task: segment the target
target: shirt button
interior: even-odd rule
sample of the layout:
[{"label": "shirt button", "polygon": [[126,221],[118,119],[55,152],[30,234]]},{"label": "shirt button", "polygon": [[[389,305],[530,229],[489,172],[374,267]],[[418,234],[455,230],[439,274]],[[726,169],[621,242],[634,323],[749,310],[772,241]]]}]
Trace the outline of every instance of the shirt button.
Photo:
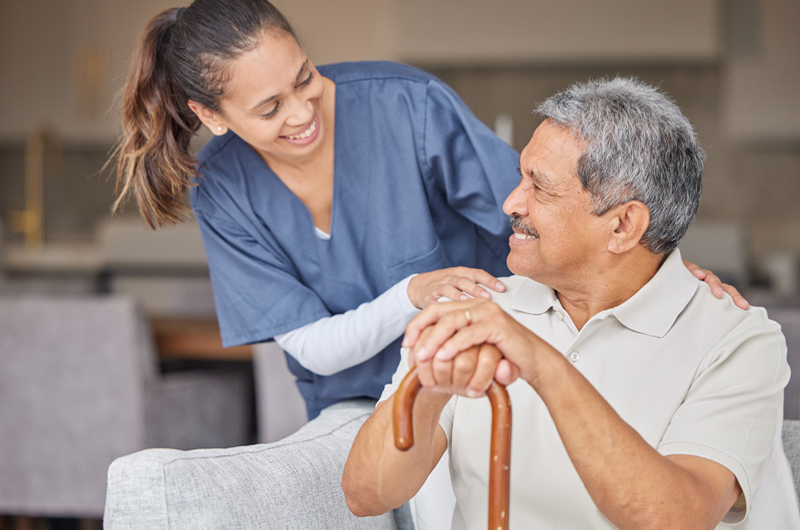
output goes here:
[{"label": "shirt button", "polygon": [[557,311],[555,311],[555,315],[558,320],[562,321],[564,318],[563,314],[561,312]]},{"label": "shirt button", "polygon": [[578,352],[574,351],[568,355],[569,360],[574,363],[576,363],[580,358],[580,356]]}]

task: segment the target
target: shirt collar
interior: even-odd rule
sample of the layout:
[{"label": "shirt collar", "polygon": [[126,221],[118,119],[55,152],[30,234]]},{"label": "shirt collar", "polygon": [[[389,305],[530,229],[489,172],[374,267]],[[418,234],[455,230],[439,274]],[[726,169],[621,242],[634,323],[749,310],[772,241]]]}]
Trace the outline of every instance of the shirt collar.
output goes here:
[{"label": "shirt collar", "polygon": [[[661,338],[667,333],[696,292],[699,282],[683,264],[680,251],[676,249],[667,258],[651,280],[629,299],[619,306],[610,311],[621,324],[635,332]],[[555,290],[527,278],[511,304],[511,309],[531,314],[542,314],[553,308],[556,300]]]},{"label": "shirt collar", "polygon": [[525,278],[522,286],[515,297],[511,305],[511,309],[531,314],[543,314],[553,307],[556,300],[555,290],[528,278]]},{"label": "shirt collar", "polygon": [[611,312],[624,327],[636,332],[660,338],[665,336],[694,295],[699,285],[699,280],[692,275],[683,263],[680,252],[677,248],[667,258],[651,280],[629,299]]}]

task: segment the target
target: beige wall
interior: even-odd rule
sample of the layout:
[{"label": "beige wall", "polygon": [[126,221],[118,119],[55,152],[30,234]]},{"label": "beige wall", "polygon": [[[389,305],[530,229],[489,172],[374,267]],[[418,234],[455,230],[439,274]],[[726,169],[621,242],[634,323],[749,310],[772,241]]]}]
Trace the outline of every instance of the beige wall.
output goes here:
[{"label": "beige wall", "polygon": [[787,143],[800,144],[800,0],[760,0],[758,15],[755,21],[755,38],[751,48],[731,57],[728,66],[725,85],[726,89],[726,103],[725,126],[731,138],[738,143]]},{"label": "beige wall", "polygon": [[[567,0],[535,2],[524,0],[499,0],[481,2],[469,0],[275,0],[294,25],[312,59],[317,63],[369,59],[400,59],[417,63],[494,61],[551,62],[567,60],[715,60],[720,54],[715,0],[676,0],[678,9],[665,9],[660,3],[619,0],[601,3],[590,0]],[[28,0],[0,3],[0,70],[4,80],[0,88],[0,141],[20,141],[37,127],[50,126],[69,140],[84,142],[110,141],[118,134],[114,97],[121,89],[130,51],[141,28],[156,12],[176,4],[168,0]],[[76,62],[89,50],[108,53],[108,70],[98,82],[94,116],[87,112],[77,89],[84,77],[76,78]],[[678,13],[691,9],[692,17],[680,17]]]},{"label": "beige wall", "polygon": [[[718,0],[674,0],[667,2],[568,0],[529,1],[525,0],[275,0],[297,30],[311,58],[319,64],[343,60],[392,59],[433,66],[489,64],[545,65],[552,64],[581,64],[718,63],[724,59],[721,30],[725,3]],[[109,141],[117,135],[117,108],[112,104],[123,83],[125,70],[136,36],[148,19],[162,9],[175,5],[171,0],[27,0],[0,4],[0,141],[21,141],[29,132],[47,125],[73,141]],[[795,0],[748,0],[758,7],[758,40],[755,52],[730,58],[723,85],[725,126],[732,138],[748,142],[800,142],[800,3]],[[93,117],[81,104],[75,63],[89,50],[108,53],[108,70],[100,81],[95,100],[97,111]]]},{"label": "beige wall", "polygon": [[521,63],[653,61],[714,61],[720,57],[720,30],[719,2],[715,0],[673,0],[666,2],[631,0],[596,1],[592,0],[557,0],[547,1],[503,0],[395,0],[394,5],[395,39],[391,46],[400,59],[420,63]]},{"label": "beige wall", "polygon": [[[163,9],[182,5],[187,2],[162,0],[26,0],[0,2],[0,73],[4,81],[0,84],[0,141],[20,142],[37,128],[50,127],[69,141],[86,142],[110,142],[118,135],[116,96],[122,88],[131,50],[139,33],[149,19]],[[391,57],[389,33],[388,0],[277,0],[274,4],[281,9],[295,26],[312,60],[319,63],[349,60],[380,59]],[[108,52],[108,69],[97,102],[99,110],[95,116],[88,115],[76,89],[76,63],[89,49]]]},{"label": "beige wall", "polygon": [[[0,1],[0,74],[4,78],[0,88],[0,141],[21,141],[30,133],[45,126],[55,131],[68,141],[87,142],[108,142],[117,136],[117,114],[113,105],[115,96],[122,86],[125,67],[138,31],[152,15],[173,3],[165,0],[26,0],[22,2]],[[79,105],[76,89],[76,60],[90,48],[108,54],[108,69],[99,81],[95,116],[89,114]]]},{"label": "beige wall", "polygon": [[[480,118],[490,125],[499,112],[515,117],[515,145],[520,149],[536,125],[529,113],[534,101],[554,92],[568,82],[593,74],[638,73],[673,93],[696,124],[709,155],[705,195],[700,213],[701,218],[740,221],[747,227],[753,249],[759,253],[786,249],[800,255],[800,100],[800,3],[796,0],[674,0],[667,2],[568,0],[274,0],[294,25],[310,57],[319,64],[343,60],[384,59],[402,60],[435,69],[451,81]],[[70,143],[92,146],[100,160],[118,133],[117,111],[112,98],[121,88],[132,45],[147,19],[173,4],[171,0],[29,0],[0,2],[0,146],[21,146],[28,133],[47,125]],[[105,51],[109,61],[103,89],[98,91],[95,117],[81,106],[75,75],[75,61],[88,50]],[[732,7],[750,7],[739,18],[745,29],[725,23]],[[12,153],[3,168],[17,168],[22,155]],[[14,184],[22,177],[0,175]],[[730,46],[743,38],[746,46]]]},{"label": "beige wall", "polygon": [[345,61],[393,59],[393,53],[390,47],[392,27],[390,16],[390,7],[394,0],[275,0],[273,4],[280,9],[292,24],[311,60],[318,64]]}]

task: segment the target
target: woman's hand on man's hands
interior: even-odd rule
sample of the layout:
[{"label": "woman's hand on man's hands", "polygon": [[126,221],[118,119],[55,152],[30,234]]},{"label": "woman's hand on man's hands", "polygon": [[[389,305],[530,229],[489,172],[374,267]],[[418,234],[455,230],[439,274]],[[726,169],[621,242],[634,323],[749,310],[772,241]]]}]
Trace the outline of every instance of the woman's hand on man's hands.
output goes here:
[{"label": "woman's hand on man's hands", "polygon": [[412,278],[407,289],[409,299],[416,308],[423,309],[440,298],[446,297],[454,301],[465,300],[476,297],[491,299],[491,295],[487,288],[491,289],[497,292],[503,292],[506,288],[499,280],[487,272],[480,269],[461,267],[453,267],[420,274]]}]

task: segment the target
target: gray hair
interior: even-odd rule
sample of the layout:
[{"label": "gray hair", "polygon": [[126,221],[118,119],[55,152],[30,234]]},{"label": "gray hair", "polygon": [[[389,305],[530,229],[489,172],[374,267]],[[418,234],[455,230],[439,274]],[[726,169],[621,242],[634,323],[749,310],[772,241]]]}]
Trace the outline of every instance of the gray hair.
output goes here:
[{"label": "gray hair", "polygon": [[588,190],[595,215],[602,215],[615,206],[634,200],[643,202],[650,209],[650,222],[641,242],[651,253],[660,254],[672,251],[684,235],[698,208],[701,193],[704,154],[691,125],[674,102],[656,89],[636,79],[617,78],[576,84],[544,101],[535,111],[539,115],[569,129],[589,145],[577,163],[577,173],[584,187]]}]

